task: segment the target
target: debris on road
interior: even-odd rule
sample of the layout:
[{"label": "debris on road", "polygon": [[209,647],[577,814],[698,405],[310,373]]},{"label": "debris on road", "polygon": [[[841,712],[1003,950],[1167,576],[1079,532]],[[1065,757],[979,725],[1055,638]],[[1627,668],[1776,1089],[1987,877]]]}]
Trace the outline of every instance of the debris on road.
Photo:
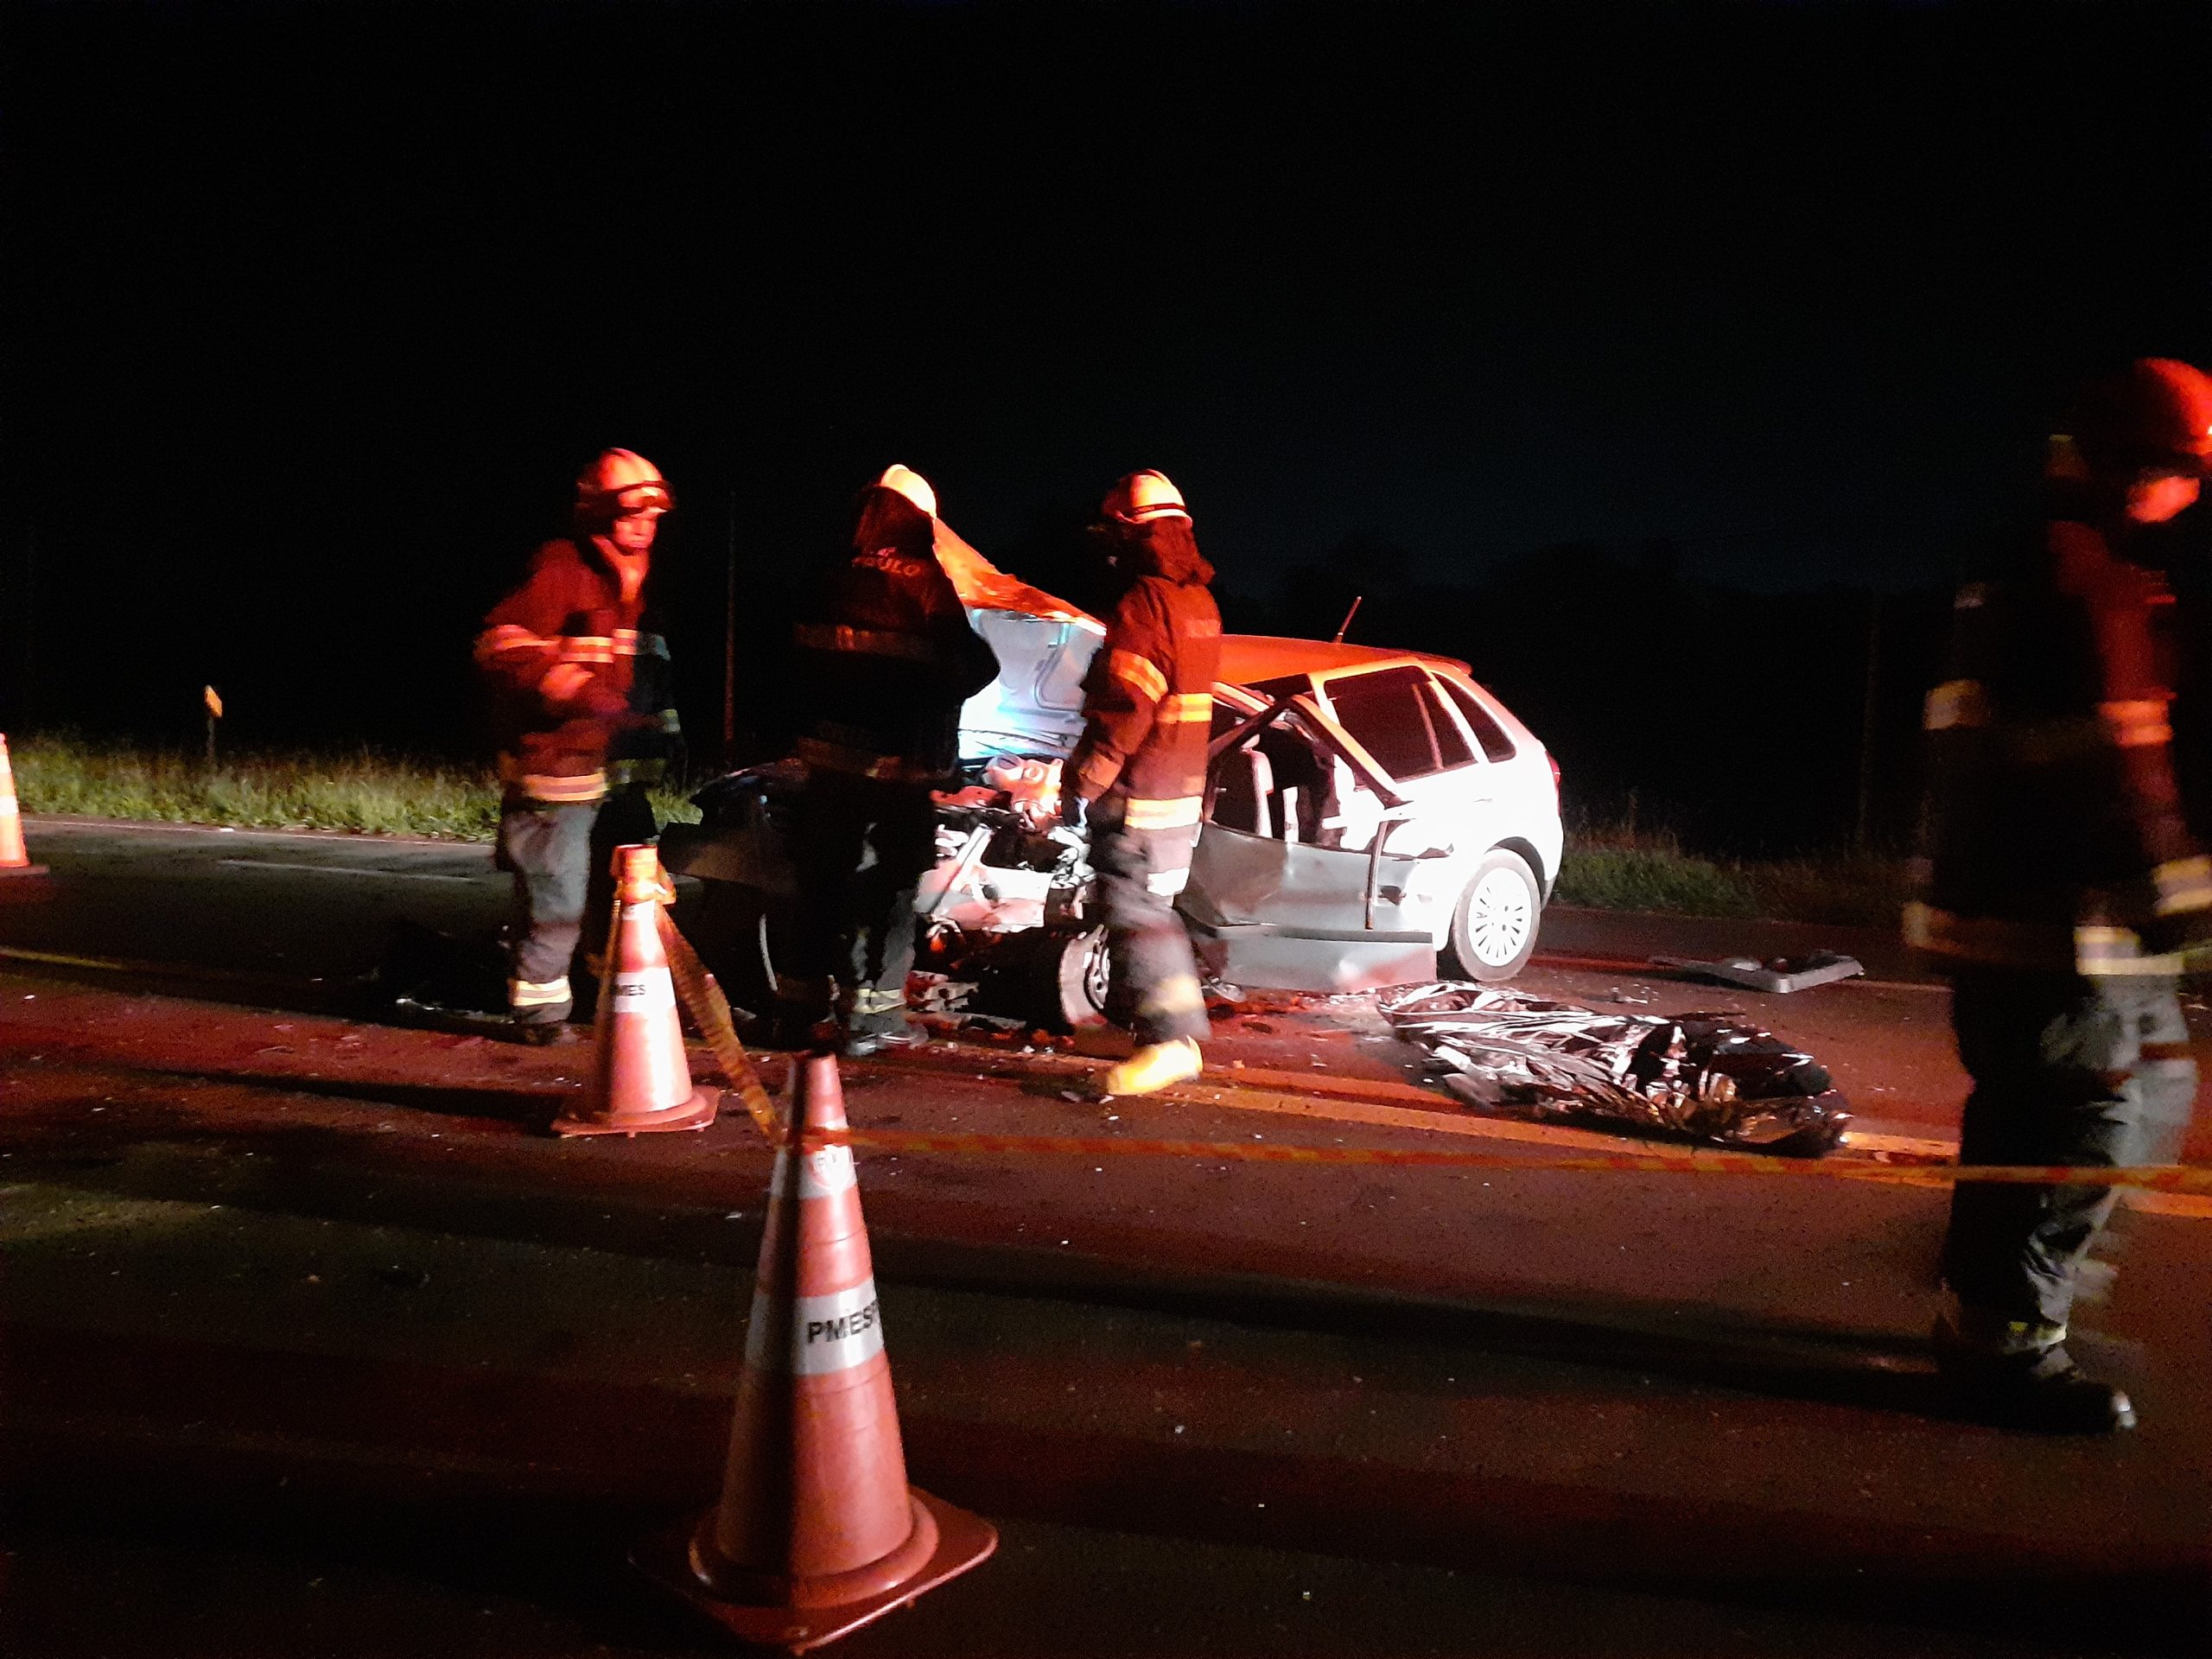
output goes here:
[{"label": "debris on road", "polygon": [[1749,957],[1707,961],[1660,956],[1649,958],[1653,964],[1697,977],[1775,994],[1787,994],[1865,974],[1858,959],[1827,950],[1817,950],[1802,958],[1776,957],[1764,962]]},{"label": "debris on road", "polygon": [[1442,981],[1385,995],[1379,1007],[1400,1039],[1422,1047],[1446,1089],[1476,1106],[1545,1116],[1604,1119],[1727,1147],[1817,1156],[1837,1145],[1850,1121],[1849,1104],[1820,1063],[1732,1013],[1699,1012],[1662,1016],[1601,1012],[1509,990]]}]

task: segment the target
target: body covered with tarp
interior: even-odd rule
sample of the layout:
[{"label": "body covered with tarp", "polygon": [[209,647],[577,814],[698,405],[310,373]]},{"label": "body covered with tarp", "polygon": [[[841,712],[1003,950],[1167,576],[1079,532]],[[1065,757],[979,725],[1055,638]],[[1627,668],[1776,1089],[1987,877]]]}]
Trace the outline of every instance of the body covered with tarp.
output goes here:
[{"label": "body covered with tarp", "polygon": [[1386,995],[1380,1007],[1399,1038],[1425,1049],[1431,1066],[1455,1095],[1486,1109],[1618,1124],[1737,1147],[1813,1155],[1833,1148],[1850,1121],[1847,1102],[1819,1062],[1732,1013],[1695,1012],[1661,1017],[1601,1012],[1511,991],[1464,984],[1433,983]]}]

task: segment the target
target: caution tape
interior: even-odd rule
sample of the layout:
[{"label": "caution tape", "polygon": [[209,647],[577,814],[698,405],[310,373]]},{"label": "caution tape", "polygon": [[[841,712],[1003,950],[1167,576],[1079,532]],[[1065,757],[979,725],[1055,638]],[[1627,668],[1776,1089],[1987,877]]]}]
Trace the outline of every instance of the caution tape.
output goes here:
[{"label": "caution tape", "polygon": [[1535,1160],[1522,1156],[1455,1149],[1322,1147],[1297,1143],[1093,1136],[1058,1136],[847,1128],[809,1131],[804,1139],[809,1147],[838,1145],[870,1151],[916,1154],[1166,1157],[1211,1161],[1465,1169],[1516,1172],[1690,1173],[1834,1179],[1927,1188],[1974,1184],[2126,1187],[2167,1192],[2212,1194],[2212,1168],[2195,1166],[2076,1166],[1897,1165],[1857,1159],[1812,1160],[1719,1151],[1594,1154]]},{"label": "caution tape", "polygon": [[658,907],[658,930],[677,993],[728,1081],[742,1101],[754,1123],[772,1146],[779,1143],[782,1126],[774,1103],[735,1030],[730,1007],[717,982],[676,927],[664,906]]},{"label": "caution tape", "polygon": [[[1205,1161],[1529,1172],[1700,1174],[1828,1179],[1924,1188],[1972,1185],[2103,1186],[2169,1193],[2212,1195],[2212,1168],[2184,1166],[2104,1166],[1897,1164],[1860,1159],[1805,1159],[1714,1150],[1600,1153],[1539,1158],[1441,1147],[1402,1148],[1324,1147],[1292,1142],[1228,1141],[1113,1136],[1066,1136],[848,1128],[806,1131],[802,1144],[810,1149],[835,1146],[879,1152],[942,1154],[1180,1158]],[[658,925],[677,994],[724,1073],[770,1146],[782,1146],[786,1126],[737,1033],[727,998],[663,906]]]}]

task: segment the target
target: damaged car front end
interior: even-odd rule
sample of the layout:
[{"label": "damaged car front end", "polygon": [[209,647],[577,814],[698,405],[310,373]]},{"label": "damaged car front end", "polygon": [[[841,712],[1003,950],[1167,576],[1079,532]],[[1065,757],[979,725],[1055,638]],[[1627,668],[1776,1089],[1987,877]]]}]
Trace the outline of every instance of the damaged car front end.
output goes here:
[{"label": "damaged car front end", "polygon": [[[1539,742],[1454,660],[1332,642],[1227,635],[1217,686],[1203,829],[1179,907],[1205,971],[1239,986],[1328,994],[1433,979],[1440,963],[1481,982],[1510,979],[1529,958],[1561,855],[1556,770]],[[1000,571],[940,523],[938,553],[1001,667],[998,678],[963,708],[959,786],[938,798],[938,862],[917,898],[925,968],[976,987],[976,1006],[1055,1029],[1103,1021],[1106,979],[1103,936],[1091,917],[1083,839],[1055,822],[1058,767],[1082,733],[1082,682],[1104,634],[1096,619]],[[790,925],[791,882],[784,834],[802,771],[789,760],[719,779],[697,794],[702,823],[670,826],[662,842],[668,868],[705,881],[699,944],[734,996],[752,1001],[772,985],[777,942]]]}]

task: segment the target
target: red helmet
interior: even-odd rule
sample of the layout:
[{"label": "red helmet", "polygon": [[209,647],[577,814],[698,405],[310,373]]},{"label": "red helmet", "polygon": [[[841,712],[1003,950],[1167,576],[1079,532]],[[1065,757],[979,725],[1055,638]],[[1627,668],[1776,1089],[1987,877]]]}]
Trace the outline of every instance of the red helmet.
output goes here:
[{"label": "red helmet", "polygon": [[2212,377],[2176,359],[2139,359],[2120,373],[2094,383],[2082,393],[2069,435],[2085,461],[2100,473],[2169,472],[2202,475],[2212,469]]},{"label": "red helmet", "polygon": [[635,452],[622,448],[610,448],[602,452],[576,480],[576,511],[582,518],[605,523],[625,514],[648,511],[668,512],[675,506],[671,491],[656,467]]}]

